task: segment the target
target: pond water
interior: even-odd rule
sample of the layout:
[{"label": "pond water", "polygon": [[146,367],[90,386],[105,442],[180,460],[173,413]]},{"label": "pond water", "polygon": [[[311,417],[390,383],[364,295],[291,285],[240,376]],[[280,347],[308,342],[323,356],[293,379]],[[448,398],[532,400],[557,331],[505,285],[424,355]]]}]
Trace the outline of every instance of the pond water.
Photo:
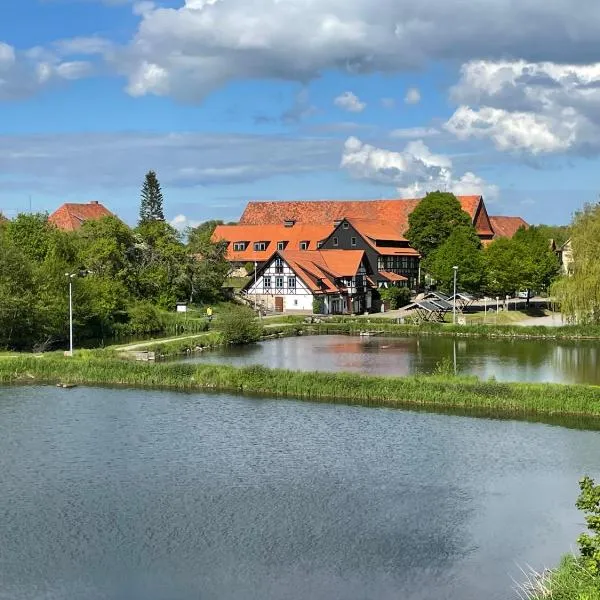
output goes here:
[{"label": "pond water", "polygon": [[392,410],[213,395],[84,388],[17,387],[0,389],[0,599],[5,600],[361,600],[482,600],[515,599],[513,579],[522,580],[521,568],[552,566],[573,544],[584,523],[574,506],[581,474],[599,475],[600,434],[544,425]]},{"label": "pond water", "polygon": [[471,374],[487,380],[491,377],[504,381],[517,381],[600,384],[600,343],[595,341],[513,340],[484,339],[480,338],[457,339],[431,336],[398,338],[322,335],[284,338],[262,342],[252,345],[219,349],[183,359],[187,362],[213,362],[242,366],[259,364],[275,368],[302,370],[347,371],[375,374],[402,376],[417,373],[432,373],[441,362],[445,361],[460,374]]}]

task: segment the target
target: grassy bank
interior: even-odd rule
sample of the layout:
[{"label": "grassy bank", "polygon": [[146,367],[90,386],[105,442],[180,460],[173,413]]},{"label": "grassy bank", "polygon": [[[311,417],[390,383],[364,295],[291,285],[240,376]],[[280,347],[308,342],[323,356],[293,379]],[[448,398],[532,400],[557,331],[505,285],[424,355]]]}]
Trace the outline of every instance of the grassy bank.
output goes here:
[{"label": "grassy bank", "polygon": [[523,591],[529,600],[542,600],[548,598],[555,600],[600,600],[600,577],[592,575],[582,567],[576,557],[570,555],[565,557],[558,568],[543,575],[535,578],[524,587]]},{"label": "grassy bank", "polygon": [[60,382],[95,385],[121,385],[135,387],[153,387],[193,391],[212,390],[374,406],[423,408],[429,410],[455,411],[466,414],[541,420],[569,418],[585,427],[596,428],[600,425],[600,388],[580,385],[568,386],[547,384],[504,383],[443,375],[405,377],[362,376],[350,373],[316,373],[279,370],[256,366],[244,368],[207,364],[150,364],[119,360],[110,352],[89,353],[73,359],[56,356],[6,358],[0,361],[0,384],[33,382],[54,384]]},{"label": "grassy bank", "polygon": [[341,333],[353,334],[369,330],[380,331],[386,334],[402,336],[429,335],[464,337],[509,338],[540,339],[600,339],[600,326],[569,326],[553,327],[535,326],[529,327],[512,325],[459,325],[432,323],[417,325],[390,323],[389,319],[378,318],[354,320],[348,319],[329,320],[314,324],[306,325],[305,329],[317,333]]}]

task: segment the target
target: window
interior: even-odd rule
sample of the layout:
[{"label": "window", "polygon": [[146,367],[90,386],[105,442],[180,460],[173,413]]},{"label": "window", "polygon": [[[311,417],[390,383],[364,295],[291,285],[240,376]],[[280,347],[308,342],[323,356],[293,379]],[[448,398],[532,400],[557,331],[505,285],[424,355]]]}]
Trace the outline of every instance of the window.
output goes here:
[{"label": "window", "polygon": [[275,287],[278,288],[283,288],[284,286],[284,278],[282,277],[276,277],[275,280]]},{"label": "window", "polygon": [[266,288],[271,288],[271,278],[270,276],[266,276],[264,277],[263,278],[263,287]]},{"label": "window", "polygon": [[351,246],[356,246],[357,242],[356,237],[352,237],[351,240]]},{"label": "window", "polygon": [[338,246],[338,239],[337,237],[333,237],[333,246],[336,247]]},{"label": "window", "polygon": [[266,250],[266,243],[264,242],[255,242],[254,245],[254,250],[257,251],[262,251]]},{"label": "window", "polygon": [[296,299],[294,299],[294,306],[297,306],[298,304],[298,300]]},{"label": "window", "polygon": [[280,251],[284,250],[285,246],[285,242],[283,241],[279,241],[277,244],[277,250]]},{"label": "window", "polygon": [[288,277],[288,288],[296,288],[296,278],[295,276],[293,277]]},{"label": "window", "polygon": [[246,246],[245,242],[234,242],[233,246],[233,250],[236,252],[243,251],[245,250]]},{"label": "window", "polygon": [[293,227],[295,223],[295,220],[291,219],[288,219],[284,220],[284,226],[287,227]]},{"label": "window", "polygon": [[317,247],[318,249],[322,247],[323,243],[322,241],[318,241],[317,243]]},{"label": "window", "polygon": [[385,264],[384,257],[379,256],[378,259],[378,271],[385,270]]},{"label": "window", "polygon": [[349,227],[349,226],[348,222],[344,222],[343,225],[343,229],[348,229]]},{"label": "window", "polygon": [[308,250],[309,242],[307,241],[304,241],[300,242],[300,250]]},{"label": "window", "polygon": [[283,273],[283,266],[284,264],[282,259],[281,258],[277,258],[274,263],[275,267],[275,272],[279,274],[279,273]]}]

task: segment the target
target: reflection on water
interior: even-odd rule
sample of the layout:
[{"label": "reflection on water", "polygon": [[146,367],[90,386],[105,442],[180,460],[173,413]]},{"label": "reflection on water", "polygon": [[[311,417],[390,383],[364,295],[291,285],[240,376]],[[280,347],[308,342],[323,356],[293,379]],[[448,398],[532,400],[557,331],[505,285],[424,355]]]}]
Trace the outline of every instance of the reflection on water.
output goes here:
[{"label": "reflection on water", "polygon": [[342,370],[385,375],[404,375],[433,372],[441,361],[447,361],[455,366],[458,373],[476,375],[483,379],[495,378],[504,381],[517,381],[600,384],[600,371],[597,367],[600,345],[594,341],[581,341],[469,339],[459,339],[436,337],[418,337],[396,338],[347,336],[318,336],[294,337],[262,342],[251,346],[229,348],[212,351],[184,360],[188,361],[226,363],[239,366],[257,364],[286,369],[336,371]]},{"label": "reflection on water", "polygon": [[21,387],[0,389],[0,596],[1,600],[419,600],[509,600],[514,597],[512,578],[523,578],[518,566],[540,568],[553,565],[571,546],[584,525],[574,506],[580,474],[598,475],[600,434],[543,425],[391,410],[214,395],[82,388]]}]

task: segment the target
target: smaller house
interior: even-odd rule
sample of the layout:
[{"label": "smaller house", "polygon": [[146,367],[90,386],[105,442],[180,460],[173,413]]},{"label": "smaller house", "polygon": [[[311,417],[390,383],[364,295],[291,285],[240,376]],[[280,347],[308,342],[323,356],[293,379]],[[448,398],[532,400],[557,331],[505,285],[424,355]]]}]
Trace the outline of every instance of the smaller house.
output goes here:
[{"label": "smaller house", "polygon": [[243,291],[249,301],[265,309],[280,312],[297,312],[312,313],[315,301],[319,303],[321,312],[325,314],[345,314],[366,312],[372,308],[374,282],[368,277],[367,269],[368,265],[363,250],[284,250],[277,251],[261,266],[257,269],[252,280],[246,285]]},{"label": "smaller house", "polygon": [[91,201],[87,203],[65,203],[49,216],[49,222],[64,231],[75,231],[79,230],[84,222],[90,220],[98,220],[105,217],[114,215],[101,204],[97,201]]},{"label": "smaller house", "polygon": [[561,266],[561,271],[563,275],[571,275],[573,271],[573,265],[574,261],[572,245],[571,239],[568,239],[562,246],[555,251],[559,259]]}]

